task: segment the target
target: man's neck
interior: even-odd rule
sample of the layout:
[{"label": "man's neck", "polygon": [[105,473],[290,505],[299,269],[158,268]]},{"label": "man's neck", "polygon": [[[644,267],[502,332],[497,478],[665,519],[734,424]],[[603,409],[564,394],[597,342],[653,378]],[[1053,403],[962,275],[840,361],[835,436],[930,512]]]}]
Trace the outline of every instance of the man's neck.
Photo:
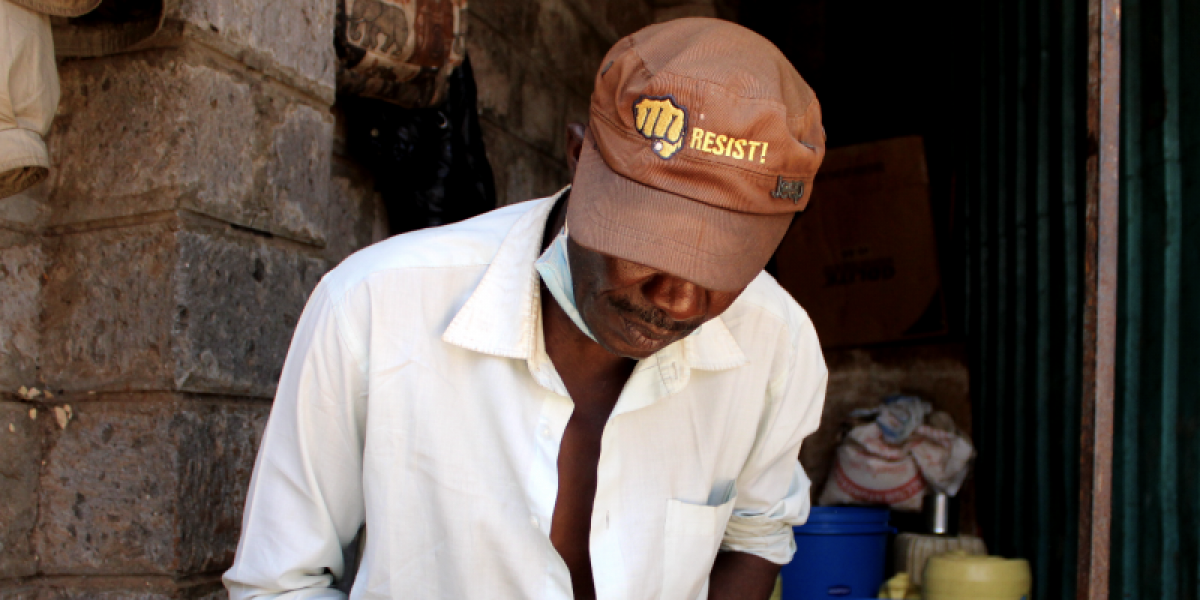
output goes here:
[{"label": "man's neck", "polygon": [[[580,330],[548,291],[543,282],[540,295],[545,348],[556,370],[576,402],[611,397],[613,404],[637,361],[618,356],[606,350]],[[569,189],[550,212],[543,235],[541,250],[545,250],[565,224],[569,193]],[[594,390],[598,387],[607,389],[615,386],[616,394],[577,394],[575,387]]]},{"label": "man's neck", "polygon": [[562,230],[566,223],[566,209],[570,196],[569,188],[555,203],[548,216],[540,247],[540,252],[545,252],[554,239],[558,232]]},{"label": "man's neck", "polygon": [[546,351],[560,377],[576,402],[583,400],[587,395],[576,394],[576,387],[596,388],[596,386],[607,388],[615,387],[618,394],[636,364],[634,359],[618,356],[605,349],[581,331],[542,284],[542,313],[544,342]]}]

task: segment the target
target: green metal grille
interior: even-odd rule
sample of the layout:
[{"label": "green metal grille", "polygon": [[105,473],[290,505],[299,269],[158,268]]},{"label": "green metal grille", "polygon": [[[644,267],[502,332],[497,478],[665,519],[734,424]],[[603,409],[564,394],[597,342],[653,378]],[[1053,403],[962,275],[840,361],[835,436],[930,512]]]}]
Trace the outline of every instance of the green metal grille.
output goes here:
[{"label": "green metal grille", "polygon": [[1069,598],[1074,596],[1078,487],[1083,248],[1083,160],[1086,149],[1086,3],[1017,1],[983,3],[978,20],[978,108],[968,134],[977,152],[964,154],[964,200],[968,332],[972,347],[972,388],[979,455],[977,470],[979,520],[993,553],[1030,559],[1034,574],[1034,598]]},{"label": "green metal grille", "polygon": [[1200,275],[1200,75],[1200,2],[1169,0],[1124,0],[1123,7],[1122,180],[1122,258],[1117,385],[1117,424],[1114,457],[1113,559],[1111,595],[1115,598],[1200,598],[1197,580],[1200,569],[1200,404],[1200,321],[1195,313],[1200,307],[1196,278]]},{"label": "green metal grille", "polygon": [[[1086,1],[1019,1],[981,3],[978,15],[976,111],[968,111],[963,147],[978,150],[963,153],[963,239],[966,249],[967,329],[972,347],[972,381],[978,449],[977,478],[980,523],[994,553],[1031,559],[1035,578],[1034,599],[1075,597],[1081,373],[1084,177],[1087,52]],[[1121,258],[1118,332],[1116,429],[1112,515],[1111,594],[1113,598],[1200,598],[1200,153],[1200,0],[1124,0],[1122,5]]]}]

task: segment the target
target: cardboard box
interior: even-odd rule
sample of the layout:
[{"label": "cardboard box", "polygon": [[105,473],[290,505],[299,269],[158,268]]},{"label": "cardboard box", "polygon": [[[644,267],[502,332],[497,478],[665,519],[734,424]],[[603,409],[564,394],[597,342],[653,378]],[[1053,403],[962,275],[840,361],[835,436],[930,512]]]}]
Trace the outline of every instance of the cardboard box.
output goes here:
[{"label": "cardboard box", "polygon": [[946,323],[937,258],[936,242],[929,202],[929,186],[922,138],[911,136],[829,150],[814,183],[812,200],[805,212],[797,216],[776,254],[777,279],[809,313],[824,347],[856,346],[945,334]]}]

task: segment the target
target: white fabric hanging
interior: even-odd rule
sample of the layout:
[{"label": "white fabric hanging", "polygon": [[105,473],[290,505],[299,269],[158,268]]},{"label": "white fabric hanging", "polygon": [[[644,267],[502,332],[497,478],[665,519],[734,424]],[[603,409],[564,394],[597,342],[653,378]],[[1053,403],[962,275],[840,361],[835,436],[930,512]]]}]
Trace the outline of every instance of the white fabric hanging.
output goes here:
[{"label": "white fabric hanging", "polygon": [[5,0],[0,0],[0,198],[11,196],[41,181],[48,175],[50,162],[43,136],[47,134],[59,101],[60,93],[49,17],[26,9]]}]

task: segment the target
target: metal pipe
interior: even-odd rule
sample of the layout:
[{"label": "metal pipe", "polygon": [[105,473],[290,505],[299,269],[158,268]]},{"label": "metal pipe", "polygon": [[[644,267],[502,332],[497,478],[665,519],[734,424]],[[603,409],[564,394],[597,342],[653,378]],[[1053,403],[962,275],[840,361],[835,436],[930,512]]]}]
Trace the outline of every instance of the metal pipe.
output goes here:
[{"label": "metal pipe", "polygon": [[1083,390],[1081,408],[1080,521],[1077,578],[1077,598],[1081,600],[1108,600],[1112,478],[1113,411],[1119,219],[1120,0],[1089,0],[1088,29],[1088,78],[1085,235],[1085,297],[1083,353]]}]

